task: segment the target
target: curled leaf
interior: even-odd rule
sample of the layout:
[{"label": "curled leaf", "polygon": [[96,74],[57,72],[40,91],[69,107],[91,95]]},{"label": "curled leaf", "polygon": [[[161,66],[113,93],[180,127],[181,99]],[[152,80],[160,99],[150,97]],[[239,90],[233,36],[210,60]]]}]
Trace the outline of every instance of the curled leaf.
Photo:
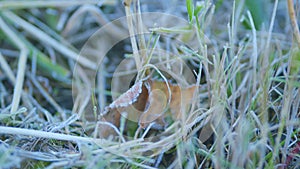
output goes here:
[{"label": "curled leaf", "polygon": [[[105,112],[101,116],[101,121],[109,122],[110,123],[118,128],[120,127],[120,120],[121,114],[125,112],[127,115],[127,119],[138,123],[142,128],[146,128],[150,123],[154,123],[151,128],[159,129],[163,129],[168,125],[165,121],[166,118],[171,118],[173,121],[178,120],[184,117],[183,114],[187,112],[192,101],[196,86],[191,86],[186,88],[176,85],[162,81],[152,80],[148,80],[146,81],[141,81],[132,86],[128,91],[123,94],[112,103],[105,108]],[[115,135],[115,130],[111,126],[107,125],[102,125],[99,129],[99,133],[100,137],[106,138],[110,135]]]},{"label": "curled leaf", "polygon": [[157,128],[162,128],[164,125],[164,121],[162,118],[163,115],[167,106],[168,99],[163,91],[158,89],[152,89],[149,95],[148,105],[146,109],[139,119],[139,125],[143,128],[145,128],[147,125],[156,120],[158,120],[156,125],[153,125]]}]

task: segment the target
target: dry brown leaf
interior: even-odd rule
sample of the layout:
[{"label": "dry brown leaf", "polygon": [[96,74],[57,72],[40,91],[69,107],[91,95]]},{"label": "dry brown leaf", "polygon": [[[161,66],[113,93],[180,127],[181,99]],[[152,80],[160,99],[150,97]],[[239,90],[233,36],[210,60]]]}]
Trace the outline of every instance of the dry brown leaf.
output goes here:
[{"label": "dry brown leaf", "polygon": [[144,128],[151,123],[155,121],[156,123],[156,128],[162,128],[164,125],[163,116],[165,111],[166,111],[168,100],[165,94],[162,90],[157,89],[153,88],[155,89],[152,89],[149,95],[148,105],[146,109],[141,115],[139,119],[139,125],[143,128]]},{"label": "dry brown leaf", "polygon": [[[166,113],[166,111],[170,110],[171,117],[174,121],[182,118],[182,112],[187,112],[190,104],[191,104],[196,87],[197,86],[193,86],[183,89],[178,85],[167,83],[162,81],[152,80],[148,80],[143,82],[139,82],[130,88],[127,92],[123,94],[111,104],[106,108],[106,112],[102,116],[100,120],[112,123],[114,125],[118,128],[120,125],[120,121],[121,113],[126,112],[127,114],[127,119],[134,121],[139,123],[140,127],[145,128],[151,123],[155,123],[152,127],[157,129],[161,129],[165,128],[168,124],[166,124],[165,119],[170,113]],[[106,138],[110,135],[115,135],[115,131],[111,127],[107,125],[101,125],[99,129],[100,131],[99,133],[100,137]]]},{"label": "dry brown leaf", "polygon": [[[127,92],[123,94],[117,99],[115,101],[105,108],[105,112],[100,114],[100,121],[103,121],[108,122],[112,124],[118,128],[120,127],[120,120],[122,111],[127,113],[127,118],[133,121],[138,121],[139,119],[140,114],[144,111],[148,97],[148,90],[144,84],[136,83],[138,84],[133,85]],[[101,124],[97,127],[99,127],[99,134],[100,138],[106,138],[110,135],[115,135],[115,132],[113,128],[107,125],[103,125]]]}]

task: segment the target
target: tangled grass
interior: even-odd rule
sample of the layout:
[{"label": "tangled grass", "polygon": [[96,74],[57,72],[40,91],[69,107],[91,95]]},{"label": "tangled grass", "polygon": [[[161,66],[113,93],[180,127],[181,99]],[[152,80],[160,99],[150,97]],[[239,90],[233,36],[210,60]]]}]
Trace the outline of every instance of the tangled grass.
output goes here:
[{"label": "tangled grass", "polygon": [[[55,0],[43,1],[26,1],[0,1],[0,8],[0,99],[0,167],[6,168],[165,168],[300,168],[300,132],[299,128],[300,122],[300,87],[299,78],[300,56],[297,21],[299,10],[295,7],[294,15],[290,13],[294,8],[290,0],[286,1],[242,1],[236,2],[219,0],[214,2],[209,0],[195,2],[189,1],[143,1],[126,10],[120,1],[76,1]],[[129,127],[130,123],[121,117],[121,124],[117,127],[110,123],[106,123],[117,131],[121,139],[117,140],[98,138],[96,133],[98,116],[111,101],[112,90],[109,86],[117,66],[124,57],[139,60],[135,52],[139,49],[146,49],[146,43],[151,54],[142,53],[144,58],[150,57],[165,60],[157,51],[162,50],[175,53],[184,60],[195,73],[197,87],[191,108],[183,118],[158,131],[152,129],[151,125],[145,129],[137,129],[139,126]],[[185,19],[187,24],[182,27],[153,27],[150,31],[152,36],[132,36],[114,46],[107,54],[100,69],[95,61],[98,52],[108,48],[109,40],[105,43],[92,41],[97,50],[89,48],[82,52],[82,48],[94,33],[108,23],[138,9],[144,12],[159,12],[172,14]],[[128,35],[127,23],[119,22],[113,26],[113,37],[118,38]],[[97,71],[95,83],[89,79],[88,73]],[[190,45],[194,48],[188,48],[184,45],[177,46],[175,39]],[[142,18],[144,24],[156,22],[151,18]],[[176,25],[173,20],[165,20],[165,24]],[[144,70],[147,65],[139,64],[140,70]],[[131,24],[128,30],[136,31]],[[132,24],[141,23],[136,20]],[[166,58],[168,64],[172,62]]]}]

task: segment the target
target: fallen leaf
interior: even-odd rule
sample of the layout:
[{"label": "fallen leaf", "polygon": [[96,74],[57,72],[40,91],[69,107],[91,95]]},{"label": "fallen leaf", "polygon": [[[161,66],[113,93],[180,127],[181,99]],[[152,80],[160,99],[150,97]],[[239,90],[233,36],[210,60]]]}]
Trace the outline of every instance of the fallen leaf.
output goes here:
[{"label": "fallen leaf", "polygon": [[150,92],[148,101],[148,105],[144,112],[141,115],[139,119],[139,125],[143,128],[144,128],[151,123],[155,121],[156,121],[156,124],[152,127],[159,129],[164,127],[165,123],[163,119],[164,112],[166,111],[167,105],[168,100],[165,93],[161,90],[153,88]]},{"label": "fallen leaf", "polygon": [[[125,93],[120,96],[113,102],[108,106],[106,107],[104,112],[100,114],[100,121],[103,121],[108,122],[112,124],[118,128],[120,127],[120,120],[122,111],[127,113],[127,118],[133,121],[138,121],[139,119],[140,114],[144,111],[148,97],[148,90],[144,84],[140,81],[135,84]],[[111,135],[115,135],[116,133],[112,127],[107,125],[101,124],[98,125],[99,131],[99,137],[102,138],[107,138]]]},{"label": "fallen leaf", "polygon": [[[100,120],[112,123],[114,125],[119,129],[121,113],[126,112],[127,114],[127,119],[133,121],[138,122],[141,128],[146,128],[150,123],[154,123],[153,128],[157,129],[161,129],[165,128],[168,124],[164,120],[170,115],[173,121],[181,119],[183,116],[183,112],[187,112],[190,105],[192,101],[196,86],[192,86],[185,88],[180,87],[179,85],[175,85],[168,82],[168,85],[165,81],[151,80],[147,80],[145,81],[140,81],[133,85],[130,89],[115,100],[115,101],[105,108],[105,112],[102,113]],[[100,137],[106,138],[110,135],[115,135],[115,131],[110,126],[106,125],[101,125],[99,131]],[[170,111],[170,113],[166,112]]]},{"label": "fallen leaf", "polygon": [[[153,94],[152,99],[156,100],[157,101],[152,101],[153,105],[148,108],[142,115],[142,118],[139,120],[143,123],[140,123],[143,128],[147,127],[150,123],[154,121],[153,118],[157,116],[156,123],[154,126],[156,129],[160,129],[164,128],[169,124],[166,124],[165,120],[164,120],[168,114],[165,109],[161,108],[163,104],[164,105],[166,105],[169,101],[168,108],[170,109],[172,121],[178,120],[182,118],[183,112],[185,112],[188,110],[188,106],[191,104],[196,87],[197,86],[191,86],[187,88],[183,88],[180,86],[175,84],[175,85],[168,82],[168,86],[166,82],[162,81],[150,81],[151,91],[159,91],[164,94],[159,94],[166,96],[163,99],[160,95],[158,98],[157,94]],[[145,120],[147,116],[148,120]],[[149,99],[151,98],[149,95]],[[169,89],[168,87],[169,84]],[[171,99],[170,97],[171,94]]]}]

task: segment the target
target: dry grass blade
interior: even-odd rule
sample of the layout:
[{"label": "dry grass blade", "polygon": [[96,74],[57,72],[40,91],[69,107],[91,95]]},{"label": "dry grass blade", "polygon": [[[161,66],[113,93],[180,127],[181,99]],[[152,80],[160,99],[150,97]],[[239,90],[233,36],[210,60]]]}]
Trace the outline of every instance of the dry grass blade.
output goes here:
[{"label": "dry grass blade", "polygon": [[97,143],[99,146],[102,141],[104,140],[100,139],[96,139],[84,137],[74,136],[65,134],[61,134],[49,132],[42,131],[36,130],[25,129],[9,127],[1,127],[0,125],[0,133],[4,134],[23,135],[40,138],[46,138],[51,139],[68,141],[75,142],[80,142],[93,143]]},{"label": "dry grass blade", "polygon": [[84,66],[95,70],[97,69],[97,66],[93,61],[89,60],[83,56],[81,56],[76,53],[67,47],[63,45],[56,40],[51,37],[34,26],[30,24],[12,12],[8,11],[3,11],[2,14],[11,21],[20,26],[30,33],[30,34],[34,36],[38,39],[50,45],[57,50],[68,57],[69,57],[74,60],[75,60]]},{"label": "dry grass blade", "polygon": [[36,75],[30,74],[28,73],[27,75],[31,80],[36,87],[44,97],[58,112],[63,113],[64,111],[59,105],[51,96],[42,86],[37,80],[35,76]]},{"label": "dry grass blade", "polygon": [[14,93],[12,102],[11,113],[14,113],[18,108],[21,96],[25,74],[26,64],[28,52],[28,49],[27,49],[25,44],[19,39],[18,35],[15,34],[8,26],[3,20],[4,19],[0,18],[0,27],[17,46],[20,50],[20,55],[18,65],[18,70],[16,78],[16,81],[14,89]]},{"label": "dry grass blade", "polygon": [[140,57],[139,52],[137,45],[137,42],[135,37],[136,33],[134,31],[133,19],[133,15],[131,13],[131,6],[132,0],[125,0],[124,2],[126,15],[127,19],[127,23],[130,37],[132,49],[133,50],[133,54],[136,64],[138,72],[140,69],[141,71],[142,65]]},{"label": "dry grass blade", "polygon": [[[84,0],[86,1],[78,0],[74,0],[70,1],[66,0],[53,0],[45,1],[41,0],[29,1],[20,1],[12,0],[10,1],[4,1],[0,2],[0,9],[12,9],[29,8],[33,8],[52,7],[66,7],[78,5],[89,4],[98,4],[99,2],[99,0]],[[114,0],[105,0],[101,2],[102,4],[113,5],[117,2]]]},{"label": "dry grass blade", "polygon": [[3,70],[7,75],[12,84],[15,84],[16,79],[14,75],[12,70],[11,69],[9,65],[1,53],[0,51],[0,63],[1,67]]},{"label": "dry grass blade", "polygon": [[[80,17],[86,13],[90,13],[100,25],[102,25],[102,26],[109,23],[109,21],[108,19],[101,10],[97,6],[91,5],[84,5],[81,7],[73,13],[66,24],[63,34],[67,34],[72,28],[78,20]],[[114,33],[113,34],[112,36],[114,36],[119,39],[120,38],[124,37],[126,35],[125,30],[117,26],[113,25],[110,26],[110,31]]]},{"label": "dry grass blade", "polygon": [[300,35],[299,28],[296,16],[296,13],[294,9],[294,4],[293,0],[287,0],[287,4],[289,13],[289,15],[291,22],[294,35],[298,44],[299,49],[300,47]]}]

